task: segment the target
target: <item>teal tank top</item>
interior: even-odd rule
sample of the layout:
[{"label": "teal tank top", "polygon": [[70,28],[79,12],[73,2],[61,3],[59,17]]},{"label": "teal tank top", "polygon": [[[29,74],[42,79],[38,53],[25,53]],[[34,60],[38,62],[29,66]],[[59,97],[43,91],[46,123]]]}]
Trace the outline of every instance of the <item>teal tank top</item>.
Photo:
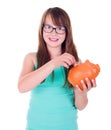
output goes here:
[{"label": "teal tank top", "polygon": [[27,117],[27,125],[26,130],[78,130],[77,119],[77,109],[75,108],[74,101],[74,93],[73,89],[69,89],[68,87],[68,83],[67,82],[64,87],[64,84],[64,83],[66,79],[64,68],[65,67],[59,67],[54,70],[54,78],[52,81],[52,72],[46,79],[46,80],[37,86],[31,91],[31,95],[29,107]]}]

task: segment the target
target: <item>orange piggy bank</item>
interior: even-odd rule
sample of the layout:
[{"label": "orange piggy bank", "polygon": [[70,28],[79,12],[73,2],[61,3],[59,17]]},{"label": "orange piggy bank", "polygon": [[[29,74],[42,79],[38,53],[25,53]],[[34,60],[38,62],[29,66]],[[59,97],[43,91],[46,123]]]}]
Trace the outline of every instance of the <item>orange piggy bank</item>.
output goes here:
[{"label": "orange piggy bank", "polygon": [[86,62],[76,65],[78,66],[73,67],[69,70],[68,77],[69,84],[70,82],[73,86],[78,85],[79,86],[82,91],[83,89],[83,88],[80,81],[83,80],[85,83],[85,78],[87,77],[91,80],[96,78],[100,71],[100,66],[98,64],[94,64],[92,63],[88,60],[84,61]]}]

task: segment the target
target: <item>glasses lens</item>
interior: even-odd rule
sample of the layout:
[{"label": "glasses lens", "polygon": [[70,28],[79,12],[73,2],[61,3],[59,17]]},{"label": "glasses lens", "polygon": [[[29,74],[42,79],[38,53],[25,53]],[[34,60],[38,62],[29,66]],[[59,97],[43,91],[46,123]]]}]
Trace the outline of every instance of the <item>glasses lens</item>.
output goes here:
[{"label": "glasses lens", "polygon": [[46,24],[46,25],[43,26],[43,30],[47,33],[51,33],[54,29],[56,32],[56,33],[60,34],[64,34],[65,32],[65,27],[58,27],[54,28],[51,26]]},{"label": "glasses lens", "polygon": [[57,27],[56,30],[57,33],[60,34],[64,34],[65,32],[65,27]]},{"label": "glasses lens", "polygon": [[44,29],[45,32],[50,33],[51,32],[53,28],[49,25],[44,25],[43,29]]}]

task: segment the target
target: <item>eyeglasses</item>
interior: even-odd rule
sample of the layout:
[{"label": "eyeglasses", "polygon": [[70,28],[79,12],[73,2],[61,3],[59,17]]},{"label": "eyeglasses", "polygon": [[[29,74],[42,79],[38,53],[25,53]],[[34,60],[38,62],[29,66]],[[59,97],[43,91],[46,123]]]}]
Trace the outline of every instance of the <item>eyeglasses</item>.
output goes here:
[{"label": "eyeglasses", "polygon": [[64,34],[66,30],[65,27],[60,26],[56,27],[55,28],[47,24],[43,25],[43,31],[47,33],[49,33],[53,32],[54,29],[56,33],[59,34]]}]

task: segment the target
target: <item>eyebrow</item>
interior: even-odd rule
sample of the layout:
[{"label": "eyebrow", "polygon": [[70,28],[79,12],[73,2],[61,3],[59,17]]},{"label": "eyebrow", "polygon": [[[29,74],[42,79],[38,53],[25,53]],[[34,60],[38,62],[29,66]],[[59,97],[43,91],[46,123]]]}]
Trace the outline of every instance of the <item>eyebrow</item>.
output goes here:
[{"label": "eyebrow", "polygon": [[53,27],[54,28],[59,27],[61,27],[66,28],[62,25],[58,26],[53,26],[49,24],[44,24],[42,25],[47,25]]}]

